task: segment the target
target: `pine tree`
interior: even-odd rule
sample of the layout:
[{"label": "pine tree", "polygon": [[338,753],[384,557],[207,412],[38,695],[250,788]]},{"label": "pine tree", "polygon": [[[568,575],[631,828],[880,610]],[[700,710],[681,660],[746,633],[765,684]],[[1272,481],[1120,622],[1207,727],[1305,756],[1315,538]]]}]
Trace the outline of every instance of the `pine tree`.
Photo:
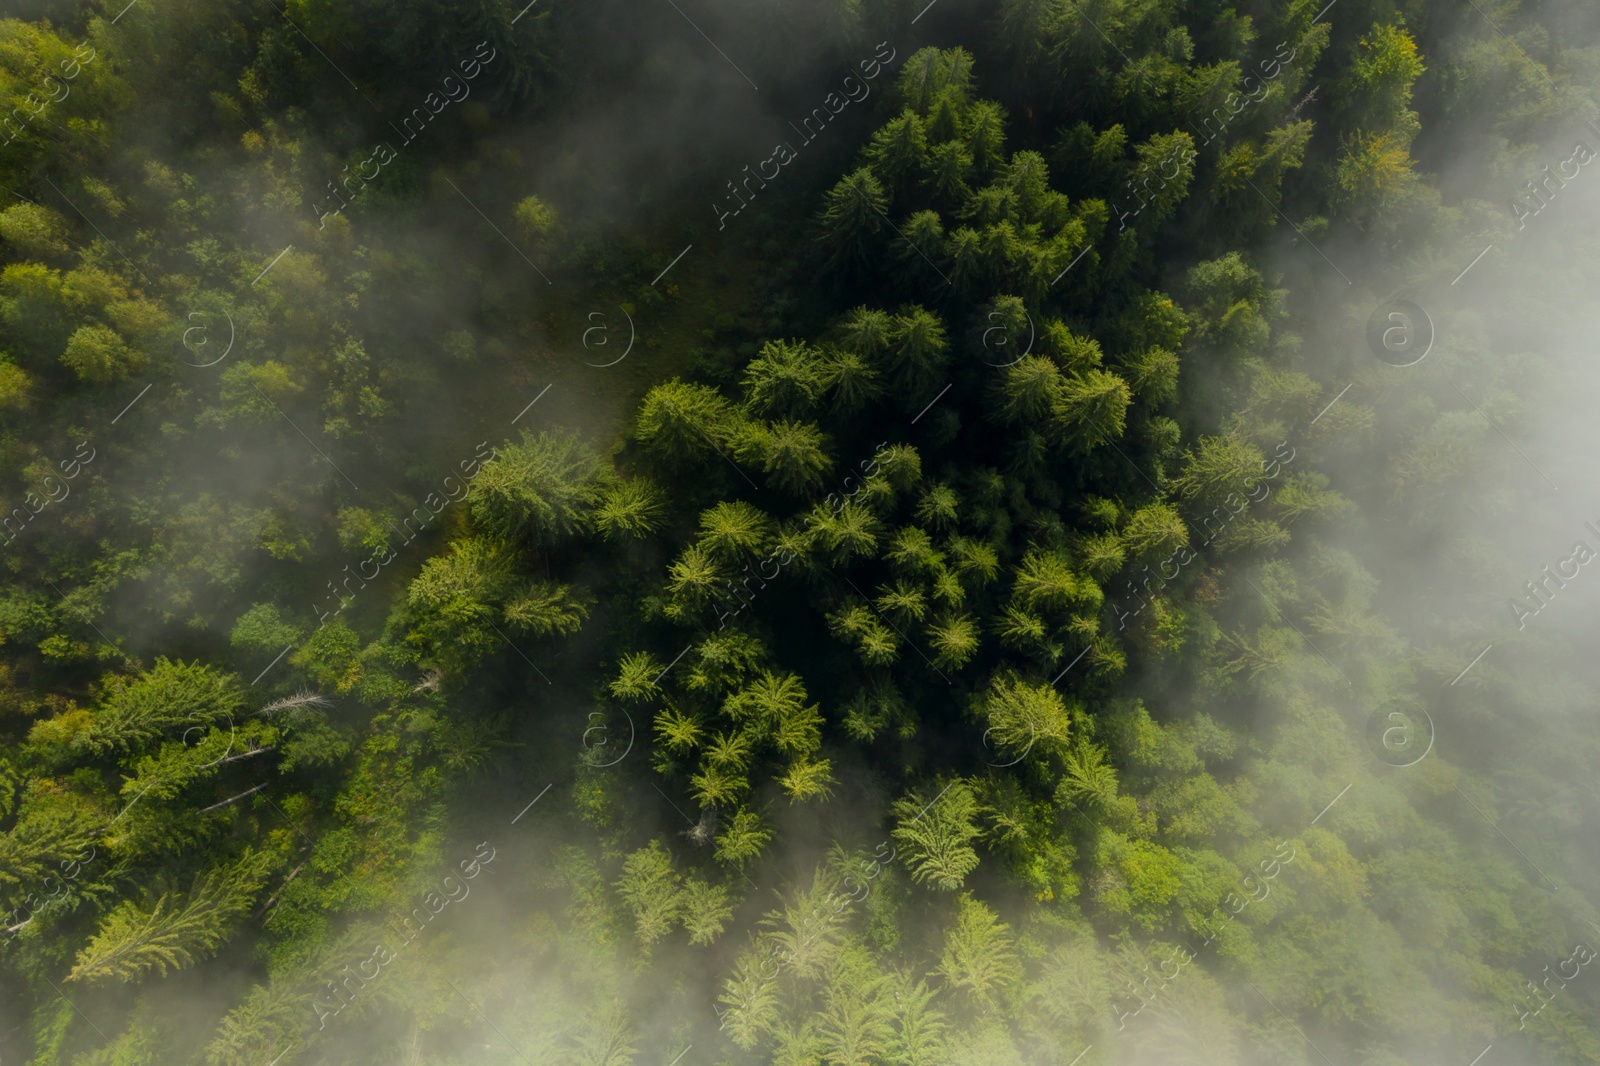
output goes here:
[{"label": "pine tree", "polygon": [[1074,801],[1090,803],[1102,807],[1109,806],[1118,796],[1118,783],[1116,771],[1107,761],[1105,748],[1081,739],[1063,754],[1064,773],[1057,786],[1055,797],[1058,805],[1065,806]]},{"label": "pine tree", "polygon": [[548,544],[589,528],[589,512],[601,499],[601,463],[595,451],[577,435],[566,432],[533,434],[524,431],[521,443],[500,448],[497,457],[484,464],[471,484],[467,497],[475,527],[508,541],[526,537],[538,544]]},{"label": "pine tree", "polygon": [[[931,146],[928,155],[928,187],[937,204],[951,205],[963,202],[971,194],[966,180],[974,168],[971,152],[960,140],[948,140]],[[937,214],[927,212],[937,219]]]},{"label": "pine tree", "polygon": [[835,415],[845,417],[852,415],[881,395],[882,386],[873,362],[856,351],[841,348],[830,352],[822,371],[824,382],[832,394],[832,408]]},{"label": "pine tree", "polygon": [[647,478],[636,477],[626,480],[617,479],[609,482],[600,492],[590,519],[602,536],[609,540],[627,536],[640,539],[659,530],[664,522],[666,512],[665,499],[659,488]]},{"label": "pine tree", "polygon": [[716,838],[716,858],[720,861],[738,868],[760,856],[773,834],[762,823],[759,815],[754,811],[740,807],[731,818],[725,820]]},{"label": "pine tree", "polygon": [[668,935],[682,915],[684,903],[679,890],[680,877],[673,868],[671,857],[659,840],[652,840],[648,845],[632,853],[624,862],[622,874],[615,884],[617,892],[633,915],[636,934],[646,948]]},{"label": "pine tree", "polygon": [[889,351],[893,326],[893,320],[887,312],[862,306],[854,309],[842,317],[834,328],[840,346],[866,360],[869,365],[874,365]]},{"label": "pine tree", "polygon": [[955,923],[947,930],[937,972],[946,979],[952,989],[962,993],[972,1002],[981,1007],[993,1009],[1002,995],[1021,978],[1021,973],[1009,928],[989,907],[964,894],[958,901]]},{"label": "pine tree", "polygon": [[995,632],[1006,646],[1021,651],[1033,651],[1053,660],[1058,646],[1049,641],[1050,628],[1043,618],[1016,605],[1009,605],[992,623]]},{"label": "pine tree", "polygon": [[817,799],[827,799],[832,793],[832,786],[835,782],[831,772],[831,761],[825,759],[819,760],[803,757],[791,763],[787,771],[777,781],[794,803]]},{"label": "pine tree", "polygon": [[878,129],[864,154],[892,197],[902,202],[923,183],[928,170],[928,150],[923,122],[913,109],[908,108]]},{"label": "pine tree", "polygon": [[1208,512],[1223,505],[1231,494],[1242,504],[1250,491],[1245,479],[1262,480],[1264,461],[1261,452],[1249,442],[1237,437],[1203,436],[1186,455],[1183,472],[1172,483],[1173,489],[1180,498],[1193,506],[1196,512]]},{"label": "pine tree", "polygon": [[572,1059],[567,1060],[578,1066],[632,1066],[636,1059],[635,1033],[621,1001],[613,999],[588,1012],[576,1030]]},{"label": "pine tree", "polygon": [[701,543],[720,559],[732,566],[760,555],[767,550],[774,526],[772,519],[757,507],[745,501],[724,501],[703,512],[700,517]]},{"label": "pine tree", "polygon": [[1277,317],[1284,292],[1266,289],[1265,279],[1235,251],[1221,257],[1195,265],[1186,273],[1183,289],[1195,339],[1231,358],[1242,358],[1263,348],[1271,333],[1271,319]]},{"label": "pine tree", "polygon": [[469,537],[452,541],[448,553],[429,559],[407,589],[406,610],[412,625],[412,640],[432,650],[445,661],[458,666],[478,661],[503,643],[503,638],[495,629],[498,605],[508,590],[510,561],[502,547],[483,538]]},{"label": "pine tree", "polygon": [[722,807],[736,804],[750,789],[750,783],[744,771],[736,765],[707,759],[702,761],[698,772],[692,775],[689,783],[698,804],[702,807]]},{"label": "pine tree", "polygon": [[1138,220],[1144,232],[1151,232],[1174,213],[1187,194],[1194,172],[1196,155],[1193,137],[1188,132],[1179,131],[1169,134],[1157,134],[1136,148],[1137,163],[1130,189],[1119,190],[1117,197],[1126,209],[1139,209]]},{"label": "pine tree", "polygon": [[262,1058],[287,1053],[306,1027],[305,993],[286,981],[275,980],[253,987],[242,1003],[230,1010],[217,1026],[216,1034],[205,1049],[206,1066],[258,1066]]},{"label": "pine tree", "polygon": [[1070,726],[1068,710],[1060,694],[1048,683],[1030,683],[1008,671],[994,675],[980,702],[979,713],[987,724],[986,741],[993,744],[994,749],[1017,759],[1026,753],[1044,754],[1060,750],[1066,743]]},{"label": "pine tree", "polygon": [[978,623],[968,615],[947,612],[928,625],[927,632],[928,640],[934,651],[933,659],[936,666],[943,669],[955,670],[965,665],[977,652],[980,645]]},{"label": "pine tree", "polygon": [[973,173],[979,179],[985,179],[994,173],[1003,161],[1005,113],[1000,105],[991,101],[983,100],[974,102],[967,111],[964,141],[973,162]]},{"label": "pine tree", "polygon": [[893,1037],[893,1007],[890,997],[891,979],[878,971],[870,956],[859,948],[844,950],[829,969],[825,1004],[816,1022],[817,1036],[827,1062],[836,1066],[876,1066],[886,1052]]},{"label": "pine tree", "polygon": [[1417,116],[1409,110],[1415,82],[1427,70],[1416,41],[1401,22],[1389,23],[1376,22],[1360,37],[1352,62],[1344,74],[1340,97],[1344,109],[1351,113],[1351,126],[1369,131],[1400,131],[1409,140],[1419,127]]},{"label": "pine tree", "polygon": [[825,251],[829,268],[854,270],[872,261],[885,240],[885,231],[889,230],[885,214],[888,204],[888,197],[882,184],[869,168],[863,167],[844,177],[826,194],[820,220],[819,240]]},{"label": "pine tree", "polygon": [[1041,355],[1027,355],[1005,369],[1001,378],[999,412],[1006,421],[1019,425],[1036,425],[1051,413],[1064,382],[1059,370],[1051,360]]},{"label": "pine tree", "polygon": [[973,62],[971,55],[961,48],[943,50],[930,46],[919,50],[905,62],[896,84],[897,94],[920,114],[927,114],[938,101],[948,98],[958,103],[965,100],[972,84]]},{"label": "pine tree", "polygon": [[1149,347],[1126,358],[1120,367],[1121,375],[1128,383],[1135,397],[1143,404],[1159,406],[1176,396],[1179,373],[1179,357],[1172,352],[1162,347]]},{"label": "pine tree", "polygon": [[663,665],[647,652],[635,652],[623,656],[618,665],[618,677],[609,683],[609,692],[616,698],[636,702],[659,697],[661,690],[657,683]]},{"label": "pine tree", "polygon": [[[0,905],[10,908],[22,902],[29,891],[46,892],[45,881],[52,875],[58,877],[73,855],[81,855],[91,847],[90,820],[73,805],[55,802],[29,804],[25,813],[8,833],[0,834]],[[12,922],[0,922],[0,929],[9,926]]]},{"label": "pine tree", "polygon": [[697,877],[690,876],[685,879],[681,898],[683,927],[689,934],[689,942],[694,945],[706,945],[714,942],[731,918],[734,910],[730,892],[725,886],[709,882]]},{"label": "pine tree", "polygon": [[570,586],[548,582],[531,581],[509,596],[504,608],[504,619],[514,628],[540,636],[558,635],[565,636],[577,632],[588,616],[590,604],[584,594],[574,595]]},{"label": "pine tree", "polygon": [[704,736],[704,730],[696,717],[674,707],[667,707],[657,712],[655,720],[655,734],[659,745],[674,754],[686,754],[700,745]]},{"label": "pine tree", "polygon": [[666,588],[673,599],[664,612],[671,618],[684,618],[714,602],[726,603],[728,608],[736,611],[742,607],[743,600],[727,599],[727,571],[708,547],[702,544],[691,544],[669,568]]},{"label": "pine tree", "polygon": [[747,1051],[755,1048],[763,1035],[770,1031],[776,1022],[781,1006],[779,984],[770,977],[772,954],[765,937],[752,937],[751,942],[735,958],[730,975],[724,979],[718,1001],[722,1006],[720,1027],[737,1046]]},{"label": "pine tree", "polygon": [[170,894],[163,894],[148,910],[129,900],[109,912],[89,944],[79,952],[73,969],[67,974],[68,981],[95,981],[115,978],[126,982],[152,970],[163,975],[170,969],[182,969],[211,954],[226,937],[235,920],[248,911],[274,862],[267,853],[249,851],[232,865],[216,868],[197,879],[180,907]]},{"label": "pine tree", "polygon": [[821,351],[806,344],[768,341],[746,367],[742,381],[746,407],[757,415],[804,416],[813,412],[827,386],[829,366]]},{"label": "pine tree", "polygon": [[913,403],[930,390],[941,387],[949,359],[949,346],[943,325],[938,316],[920,307],[912,306],[894,316],[889,337],[890,367],[895,382],[902,391],[907,404]]},{"label": "pine tree", "polygon": [[674,379],[651,388],[641,403],[634,424],[634,436],[648,451],[670,462],[681,463],[692,458],[713,454],[719,449],[726,449],[731,437],[744,422],[728,400],[714,389]]},{"label": "pine tree", "polygon": [[839,948],[845,929],[848,907],[838,905],[839,880],[833,871],[819,865],[809,885],[797,885],[781,898],[780,907],[764,916],[759,923],[766,931],[763,935],[786,961],[786,969],[795,977],[805,981],[822,977]]},{"label": "pine tree", "polygon": [[917,286],[944,281],[939,275],[940,265],[945,260],[945,235],[943,223],[936,211],[925,210],[913,213],[899,228],[899,232],[891,242],[891,254],[908,281],[915,282]]},{"label": "pine tree", "polygon": [[1127,410],[1133,400],[1127,383],[1113,373],[1099,370],[1090,370],[1081,375],[1064,379],[1052,400],[1050,426],[1056,437],[1077,453],[1085,453],[1103,444],[1114,442],[1123,435]]},{"label": "pine tree", "polygon": [[768,424],[750,423],[734,443],[736,457],[743,461],[758,465],[775,486],[796,494],[803,494],[817,489],[832,466],[832,460],[825,449],[826,439],[820,428],[813,423],[779,421]]},{"label": "pine tree", "polygon": [[924,981],[907,972],[899,972],[893,978],[892,991],[894,1002],[894,1031],[888,1045],[888,1055],[892,1061],[903,1066],[937,1066],[945,1062],[946,1026],[943,1013],[930,1005],[936,993]]},{"label": "pine tree", "polygon": [[959,515],[960,501],[959,495],[949,486],[939,482],[933,482],[926,487],[918,501],[916,513],[918,521],[934,529],[948,529],[956,524]]},{"label": "pine tree", "polygon": [[975,821],[979,807],[970,785],[958,778],[928,803],[915,790],[898,801],[892,807],[898,823],[892,834],[898,846],[903,849],[914,881],[947,891],[959,888],[967,875],[979,865],[979,857],[970,844],[981,833]]},{"label": "pine tree", "polygon": [[1102,598],[1097,585],[1075,573],[1069,560],[1059,552],[1046,552],[1034,549],[1027,553],[1015,571],[1013,594],[1015,600],[1032,610],[1065,611],[1083,607],[1098,607]]},{"label": "pine tree", "polygon": [[695,656],[691,661],[686,685],[691,691],[704,692],[710,695],[722,695],[738,689],[756,672],[757,664],[765,658],[767,653],[760,641],[746,633],[736,630],[712,634],[695,646]]},{"label": "pine tree", "polygon": [[868,606],[857,603],[827,616],[830,632],[843,642],[854,645],[863,662],[871,667],[892,664],[898,656],[899,638]]},{"label": "pine tree", "polygon": [[1157,501],[1134,512],[1118,534],[1118,538],[1130,558],[1137,560],[1168,557],[1175,551],[1187,545],[1189,538],[1188,529],[1174,507]]},{"label": "pine tree", "polygon": [[971,226],[961,226],[949,232],[945,247],[945,258],[950,264],[948,272],[952,282],[958,291],[969,296],[982,292],[987,278],[987,267],[984,259],[979,231]]},{"label": "pine tree", "polygon": [[995,549],[988,544],[968,537],[955,537],[950,540],[948,546],[948,556],[952,570],[961,578],[969,583],[969,587],[981,587],[995,580],[999,572],[999,560]]},{"label": "pine tree", "polygon": [[244,705],[237,677],[201,663],[186,664],[159,657],[152,668],[136,679],[114,676],[107,678],[106,693],[92,714],[90,729],[76,736],[74,743],[100,753],[112,748],[127,749],[155,739],[179,726],[210,725],[225,720]]}]

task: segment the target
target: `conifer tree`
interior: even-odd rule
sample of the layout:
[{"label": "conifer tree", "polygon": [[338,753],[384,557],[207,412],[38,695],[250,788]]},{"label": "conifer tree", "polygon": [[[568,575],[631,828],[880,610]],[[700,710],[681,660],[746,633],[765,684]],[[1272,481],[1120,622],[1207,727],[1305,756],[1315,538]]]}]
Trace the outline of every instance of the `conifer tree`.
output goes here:
[{"label": "conifer tree", "polygon": [[891,979],[877,970],[869,956],[859,948],[843,950],[829,970],[825,1003],[815,1024],[819,1043],[828,1062],[843,1066],[875,1066],[887,1051],[893,1036],[892,1018],[893,1010],[889,995]]},{"label": "conifer tree", "polygon": [[1021,973],[1009,927],[986,905],[964,893],[958,900],[955,921],[947,931],[937,971],[950,985],[976,1005],[992,1009],[1003,994],[1020,979]]},{"label": "conifer tree", "polygon": [[774,524],[770,517],[753,505],[745,501],[724,501],[703,512],[700,517],[701,543],[730,565],[735,566],[767,551]]},{"label": "conifer tree", "polygon": [[153,740],[178,727],[216,724],[241,708],[243,701],[237,677],[198,662],[188,664],[159,657],[152,668],[135,679],[117,676],[108,677],[106,694],[92,714],[90,728],[76,737],[74,743],[96,752],[116,748],[125,750]]},{"label": "conifer tree", "polygon": [[590,520],[605,539],[616,539],[626,536],[638,539],[660,530],[665,518],[665,500],[659,488],[646,477],[612,480],[600,491]]},{"label": "conifer tree", "polygon": [[908,403],[914,397],[919,397],[929,390],[938,388],[949,361],[949,347],[943,324],[936,315],[920,307],[909,307],[894,316],[889,336],[890,368],[896,382],[905,392]]},{"label": "conifer tree", "polygon": [[836,269],[856,269],[870,262],[886,239],[884,235],[889,229],[884,213],[888,206],[888,196],[882,184],[869,167],[863,167],[841,179],[825,197],[821,215],[819,240],[826,254],[829,267]]},{"label": "conifer tree", "polygon": [[1052,400],[1050,426],[1055,436],[1076,453],[1085,453],[1108,442],[1113,443],[1122,436],[1126,422],[1126,414],[1132,399],[1128,384],[1113,373],[1091,369],[1082,375],[1065,379]]},{"label": "conifer tree", "polygon": [[1042,755],[1065,748],[1071,721],[1066,705],[1059,693],[1047,683],[1030,683],[1008,671],[994,676],[981,700],[980,712],[987,725],[986,738],[997,751],[1003,751],[1013,758],[1036,752]]},{"label": "conifer tree", "polygon": [[634,424],[634,435],[648,451],[670,462],[681,463],[694,457],[706,455],[724,447],[743,421],[729,401],[714,389],[674,379],[651,388],[641,403]]},{"label": "conifer tree", "polygon": [[892,991],[894,1007],[893,1020],[894,1030],[888,1044],[888,1055],[896,1062],[911,1066],[934,1066],[945,1061],[947,1027],[943,1012],[931,1005],[936,993],[923,980],[915,977],[909,972],[901,971],[892,977]]},{"label": "conifer tree", "polygon": [[913,791],[892,805],[898,824],[892,832],[897,845],[905,850],[907,866],[914,880],[944,891],[950,891],[960,887],[969,873],[979,865],[979,857],[971,845],[981,832],[975,821],[979,806],[970,785],[958,778],[928,803],[919,792]]},{"label": "conifer tree", "polygon": [[448,553],[429,559],[407,589],[406,610],[413,626],[410,640],[434,651],[444,661],[458,666],[477,661],[503,643],[503,637],[494,630],[500,603],[507,592],[510,579],[510,561],[502,547],[483,538],[469,537],[452,541]]},{"label": "conifer tree", "polygon": [[504,619],[515,628],[541,636],[559,635],[566,636],[578,631],[589,614],[589,602],[569,586],[550,582],[532,581],[510,595],[505,604]]},{"label": "conifer tree", "polygon": [[881,179],[891,196],[902,202],[922,184],[928,169],[928,150],[923,122],[914,110],[907,108],[901,115],[881,127],[874,135],[865,155],[872,165],[874,174]]},{"label": "conifer tree", "polygon": [[623,865],[622,875],[616,883],[616,890],[633,915],[636,935],[644,946],[649,947],[669,934],[682,915],[684,901],[679,892],[680,877],[673,868],[671,857],[659,840],[652,840],[649,844],[628,856]]},{"label": "conifer tree", "polygon": [[520,444],[509,444],[498,450],[498,456],[483,465],[468,489],[468,502],[476,528],[508,541],[526,537],[538,544],[548,544],[588,528],[590,510],[601,498],[600,460],[591,447],[574,433],[540,433],[536,436],[525,431]]},{"label": "conifer tree", "polygon": [[126,982],[152,970],[163,975],[170,969],[182,969],[211,954],[226,937],[234,922],[248,910],[274,863],[267,853],[249,851],[231,865],[216,868],[198,878],[180,904],[167,892],[147,908],[127,900],[108,913],[90,943],[80,951],[66,979],[70,981],[95,981],[115,978]]},{"label": "conifer tree", "polygon": [[828,365],[821,351],[806,344],[771,341],[764,345],[755,359],[745,366],[743,385],[746,406],[755,414],[796,417],[811,414],[828,385]]},{"label": "conifer tree", "polygon": [[733,445],[739,460],[758,465],[775,486],[798,495],[813,491],[821,485],[824,475],[832,468],[832,459],[826,451],[826,437],[814,423],[779,421],[768,424],[750,423]]}]

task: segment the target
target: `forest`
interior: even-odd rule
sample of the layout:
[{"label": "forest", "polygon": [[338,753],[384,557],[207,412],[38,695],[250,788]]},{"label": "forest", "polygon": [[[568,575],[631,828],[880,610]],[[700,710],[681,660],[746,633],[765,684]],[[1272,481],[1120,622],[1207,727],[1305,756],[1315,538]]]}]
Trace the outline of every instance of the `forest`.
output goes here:
[{"label": "forest", "polygon": [[0,1062],[43,1066],[1484,1066],[1600,1063],[1600,784],[1600,597],[1599,367],[1600,196],[1600,7],[1577,0],[207,0],[7,0],[0,19]]}]

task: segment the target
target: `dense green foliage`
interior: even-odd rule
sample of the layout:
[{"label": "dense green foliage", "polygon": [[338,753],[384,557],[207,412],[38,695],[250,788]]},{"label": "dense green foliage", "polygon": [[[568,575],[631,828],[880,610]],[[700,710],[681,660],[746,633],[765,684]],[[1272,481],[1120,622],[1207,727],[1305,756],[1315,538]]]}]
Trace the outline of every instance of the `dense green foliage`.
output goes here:
[{"label": "dense green foliage", "polygon": [[[1505,0],[1487,13],[1431,0],[1026,0],[693,6],[715,52],[678,11],[489,0],[302,0],[278,6],[42,0],[0,23],[0,188],[0,431],[6,540],[0,633],[0,1056],[38,1064],[659,1063],[907,1064],[1463,1062],[1490,1044],[1521,1063],[1600,1061],[1600,984],[1540,979],[1600,928],[1600,861],[1574,843],[1600,813],[1590,660],[1554,625],[1535,643],[1501,601],[1524,580],[1500,515],[1570,526],[1503,434],[1529,434],[1592,314],[1600,248],[1584,234],[1553,258],[1500,202],[1600,115],[1600,23],[1590,12]],[[721,95],[756,91],[773,114],[839,116],[742,210],[713,228],[699,199],[741,164],[656,142],[607,178],[558,179],[586,142],[561,123],[612,91],[635,106],[670,89],[677,55],[695,55]],[[1372,358],[1367,316],[1398,294],[1427,302],[1443,330],[1429,361],[1402,371]],[[1425,755],[1387,760],[1392,730],[1428,721]]]}]

